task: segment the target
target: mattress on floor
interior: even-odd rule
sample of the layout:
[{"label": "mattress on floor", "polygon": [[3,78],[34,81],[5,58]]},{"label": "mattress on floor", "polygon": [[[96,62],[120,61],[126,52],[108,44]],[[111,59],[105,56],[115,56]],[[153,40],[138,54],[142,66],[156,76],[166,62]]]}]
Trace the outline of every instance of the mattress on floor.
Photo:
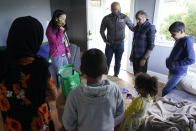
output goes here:
[{"label": "mattress on floor", "polygon": [[183,90],[181,90],[176,88],[172,90],[169,94],[164,97],[166,98],[170,98],[174,101],[178,102],[185,101],[196,102],[196,95],[193,95]]}]

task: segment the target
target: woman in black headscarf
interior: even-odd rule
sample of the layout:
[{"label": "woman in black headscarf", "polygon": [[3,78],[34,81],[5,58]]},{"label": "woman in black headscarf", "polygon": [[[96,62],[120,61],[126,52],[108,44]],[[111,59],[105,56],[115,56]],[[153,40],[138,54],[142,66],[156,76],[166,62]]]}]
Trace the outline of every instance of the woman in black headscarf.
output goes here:
[{"label": "woman in black headscarf", "polygon": [[6,51],[0,53],[0,59],[2,60],[2,64],[0,64],[0,109],[2,113],[4,124],[5,130],[23,131],[34,130],[32,131],[48,130],[52,131],[55,130],[51,117],[50,109],[47,100],[55,100],[57,92],[52,80],[50,74],[48,70],[48,64],[46,60],[36,55],[40,47],[43,40],[43,28],[40,22],[31,16],[27,16],[18,18],[13,22],[9,31],[7,41],[7,47]]}]

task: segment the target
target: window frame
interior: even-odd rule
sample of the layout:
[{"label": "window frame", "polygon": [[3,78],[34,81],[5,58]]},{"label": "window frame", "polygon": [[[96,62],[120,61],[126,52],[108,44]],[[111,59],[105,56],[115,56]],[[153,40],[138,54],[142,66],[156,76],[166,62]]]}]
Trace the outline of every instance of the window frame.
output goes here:
[{"label": "window frame", "polygon": [[[158,18],[159,18],[160,9],[160,5],[163,4],[164,1],[162,0],[156,0],[155,5],[154,15],[153,24],[156,26],[157,32],[160,32],[160,28],[161,22]],[[155,45],[157,46],[161,46],[173,48],[174,44],[175,41],[173,40],[157,40],[157,36],[159,35],[156,35],[155,40]],[[195,63],[189,67],[189,71],[194,72],[196,73],[196,63]],[[196,44],[194,44],[194,49],[196,54]]]}]

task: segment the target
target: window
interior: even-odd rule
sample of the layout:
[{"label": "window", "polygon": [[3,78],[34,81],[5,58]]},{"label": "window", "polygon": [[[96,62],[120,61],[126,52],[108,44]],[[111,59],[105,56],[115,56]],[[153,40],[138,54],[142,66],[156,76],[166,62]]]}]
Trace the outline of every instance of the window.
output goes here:
[{"label": "window", "polygon": [[[173,37],[172,39],[170,33],[168,30],[169,26],[174,22],[177,21],[181,21],[185,23],[186,27],[186,34],[189,35],[196,37],[196,0],[157,0],[155,11],[155,18],[154,23],[156,24],[157,28],[157,35],[156,39],[158,43],[165,43],[165,42],[169,43],[173,43]],[[196,44],[196,39],[195,41],[195,46]]]},{"label": "window", "polygon": [[[157,29],[156,38],[156,44],[159,45],[164,46],[173,47],[174,42],[173,37],[172,39],[170,33],[168,30],[169,26],[174,22],[177,21],[181,21],[185,23],[186,27],[186,34],[189,35],[193,36],[196,38],[196,0],[156,0],[156,3],[154,17],[154,24],[155,24]],[[196,72],[196,63],[189,67],[189,70],[193,72]],[[196,40],[195,41],[195,45],[194,47],[196,52]]]}]

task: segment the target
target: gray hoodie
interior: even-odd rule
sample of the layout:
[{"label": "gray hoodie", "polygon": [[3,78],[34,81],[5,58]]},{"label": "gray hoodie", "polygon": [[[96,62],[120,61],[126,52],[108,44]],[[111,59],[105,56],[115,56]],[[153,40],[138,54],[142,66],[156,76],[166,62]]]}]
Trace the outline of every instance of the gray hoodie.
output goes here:
[{"label": "gray hoodie", "polygon": [[101,84],[97,85],[87,85],[83,84],[71,92],[70,93],[66,102],[62,119],[63,120],[63,124],[66,129],[66,130],[70,131],[78,127],[78,131],[113,131],[114,129],[114,117],[120,116],[124,111],[124,104],[122,95],[118,86],[114,83],[108,80],[104,80]]}]

